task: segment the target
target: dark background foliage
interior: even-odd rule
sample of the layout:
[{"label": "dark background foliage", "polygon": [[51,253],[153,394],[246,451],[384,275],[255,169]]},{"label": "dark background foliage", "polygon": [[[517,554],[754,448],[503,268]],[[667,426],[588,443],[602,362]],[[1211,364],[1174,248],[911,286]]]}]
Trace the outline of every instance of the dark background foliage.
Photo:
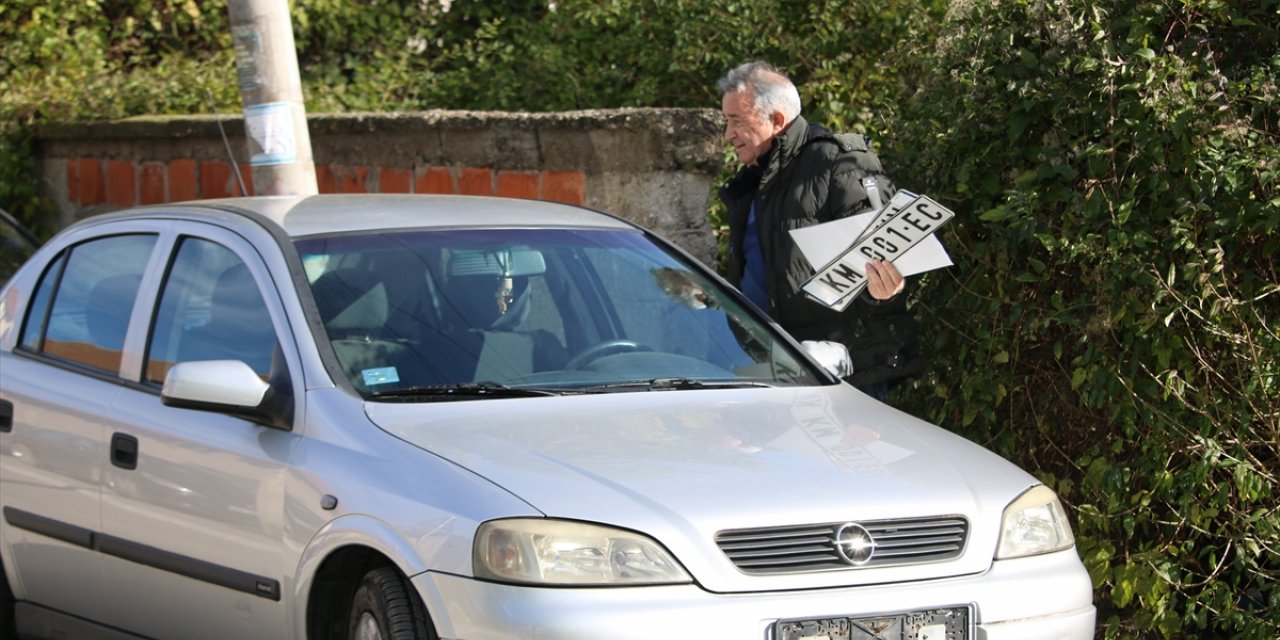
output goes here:
[{"label": "dark background foliage", "polygon": [[[1074,517],[1079,551],[1093,577],[1100,614],[1099,638],[1280,638],[1280,457],[1280,276],[1275,256],[1280,252],[1280,0],[1062,0],[882,0],[872,3],[825,0],[590,0],[486,2],[459,0],[293,0],[295,34],[308,111],[483,109],[540,111],[633,106],[718,107],[715,79],[750,57],[767,59],[790,73],[800,86],[807,116],[834,128],[871,133],[898,185],[942,201],[960,214],[942,236],[957,265],[922,277],[914,305],[924,325],[931,365],[926,375],[893,392],[906,409],[971,438],[1020,463],[1058,491]],[[185,0],[8,0],[0,5],[0,205],[49,235],[33,169],[32,134],[44,122],[240,110],[225,2]]]},{"label": "dark background foliage", "polygon": [[957,267],[931,276],[919,311],[932,331],[929,377],[905,397],[914,411],[990,446],[1040,473],[1075,508],[1080,551],[1093,577],[1109,636],[1280,638],[1280,525],[1277,475],[1280,471],[1279,273],[1280,159],[1276,80],[1280,75],[1277,2],[1151,2],[1002,3],[955,7],[928,61],[932,69],[895,119],[895,152],[885,161],[964,215],[947,238]]}]

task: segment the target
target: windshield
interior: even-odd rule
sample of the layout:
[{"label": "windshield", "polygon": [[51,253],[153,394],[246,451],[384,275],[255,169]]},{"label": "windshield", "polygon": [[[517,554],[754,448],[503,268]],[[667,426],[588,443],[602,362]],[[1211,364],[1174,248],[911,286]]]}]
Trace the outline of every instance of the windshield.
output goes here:
[{"label": "windshield", "polygon": [[712,280],[636,231],[488,228],[481,230],[388,231],[304,239],[296,242],[325,333],[345,377],[367,398],[402,398],[447,389],[452,399],[461,390],[478,390],[474,397],[491,396],[496,387],[561,391],[638,390],[637,382],[655,383],[644,388],[683,389],[730,385],[812,385],[822,381],[806,361]]}]

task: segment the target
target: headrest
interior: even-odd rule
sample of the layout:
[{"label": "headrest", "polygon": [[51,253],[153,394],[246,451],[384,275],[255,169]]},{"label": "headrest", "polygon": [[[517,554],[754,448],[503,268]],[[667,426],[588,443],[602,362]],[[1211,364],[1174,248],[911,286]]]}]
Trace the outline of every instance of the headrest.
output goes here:
[{"label": "headrest", "polygon": [[107,277],[94,285],[88,296],[88,307],[93,311],[86,314],[88,328],[94,342],[99,346],[111,349],[121,349],[126,332],[130,315],[140,285],[141,277],[136,274],[120,274]]},{"label": "headrest", "polygon": [[388,299],[385,286],[372,272],[355,268],[334,270],[324,273],[311,285],[321,319],[329,332],[359,330],[382,329],[386,323],[389,311]]},{"label": "headrest", "polygon": [[256,284],[247,266],[242,263],[238,263],[221,272],[211,292],[211,308],[215,310],[227,308],[238,309],[261,307],[260,298]]}]

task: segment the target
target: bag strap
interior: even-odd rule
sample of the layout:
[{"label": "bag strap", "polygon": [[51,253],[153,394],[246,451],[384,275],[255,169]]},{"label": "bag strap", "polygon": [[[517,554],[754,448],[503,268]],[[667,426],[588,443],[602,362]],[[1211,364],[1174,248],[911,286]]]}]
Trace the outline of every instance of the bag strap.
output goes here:
[{"label": "bag strap", "polygon": [[868,175],[861,178],[861,183],[867,195],[872,206],[872,210],[877,212],[883,209],[884,204],[882,200],[879,186],[875,176]]}]

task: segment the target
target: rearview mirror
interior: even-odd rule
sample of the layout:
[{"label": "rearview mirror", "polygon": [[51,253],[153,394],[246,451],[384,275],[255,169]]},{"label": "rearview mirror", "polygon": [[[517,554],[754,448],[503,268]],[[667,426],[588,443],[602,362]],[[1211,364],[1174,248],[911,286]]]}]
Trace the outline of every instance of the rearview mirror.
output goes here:
[{"label": "rearview mirror", "polygon": [[541,252],[534,249],[517,247],[490,251],[457,252],[450,260],[447,274],[451,277],[460,276],[524,277],[544,274],[546,270],[545,259]]}]

